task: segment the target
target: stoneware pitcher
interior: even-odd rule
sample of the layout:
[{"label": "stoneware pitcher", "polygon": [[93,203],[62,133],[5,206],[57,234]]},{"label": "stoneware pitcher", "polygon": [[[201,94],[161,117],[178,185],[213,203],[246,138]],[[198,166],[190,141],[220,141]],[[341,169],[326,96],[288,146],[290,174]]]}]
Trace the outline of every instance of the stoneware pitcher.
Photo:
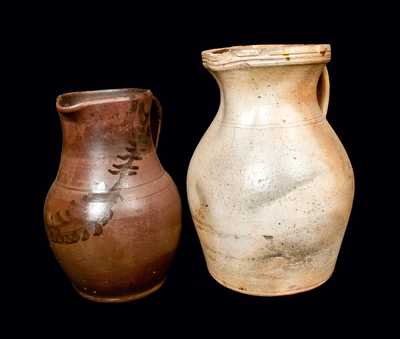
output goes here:
[{"label": "stoneware pitcher", "polygon": [[354,192],[354,179],[351,165],[343,146],[326,119],[329,94],[329,81],[326,66],[331,56],[330,45],[253,45],[209,50],[202,52],[203,63],[219,84],[221,102],[216,116],[194,152],[188,171],[187,186],[190,208],[210,274],[221,284],[236,291],[252,295],[269,296],[292,294],[312,289],[324,283],[332,274],[350,214]]},{"label": "stoneware pitcher", "polygon": [[160,163],[155,150],[157,144],[161,120],[161,105],[148,89],[122,89],[71,93],[58,96],[56,105],[61,121],[63,133],[63,146],[58,174],[47,196],[44,212],[46,228],[51,247],[58,261],[78,292],[87,299],[103,302],[123,302],[143,297],[155,291],[162,285],[178,244],[181,226],[181,211],[180,198],[175,185]]}]

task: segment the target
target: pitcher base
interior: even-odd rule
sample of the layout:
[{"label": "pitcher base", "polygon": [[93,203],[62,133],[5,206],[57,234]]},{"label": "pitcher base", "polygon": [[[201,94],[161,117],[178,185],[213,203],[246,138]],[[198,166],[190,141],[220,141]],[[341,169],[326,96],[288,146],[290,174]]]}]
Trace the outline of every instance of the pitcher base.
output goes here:
[{"label": "pitcher base", "polygon": [[80,290],[75,286],[74,287],[77,292],[84,298],[95,302],[110,303],[117,303],[128,302],[140,299],[145,297],[155,292],[162,287],[166,279],[165,279],[153,287],[145,291],[121,296],[112,297],[108,297],[96,296],[88,294]]},{"label": "pitcher base", "polygon": [[210,275],[220,284],[225,287],[239,293],[255,296],[268,297],[280,296],[291,295],[308,291],[316,288],[320,286],[329,280],[330,276],[327,278],[315,284],[307,286],[285,290],[273,292],[267,292],[251,290],[244,288],[234,286],[224,280],[219,278],[213,271],[209,271]]}]

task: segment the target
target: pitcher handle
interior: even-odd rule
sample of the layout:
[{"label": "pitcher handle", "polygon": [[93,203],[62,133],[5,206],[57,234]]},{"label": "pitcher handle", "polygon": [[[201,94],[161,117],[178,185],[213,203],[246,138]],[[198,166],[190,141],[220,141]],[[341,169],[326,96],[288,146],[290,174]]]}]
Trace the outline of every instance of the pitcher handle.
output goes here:
[{"label": "pitcher handle", "polygon": [[150,126],[152,138],[155,148],[157,148],[158,144],[161,127],[161,125],[163,113],[162,107],[159,100],[153,95],[152,99],[153,101],[152,102],[150,114]]},{"label": "pitcher handle", "polygon": [[323,116],[325,116],[326,117],[328,109],[330,92],[330,85],[329,74],[326,66],[324,66],[317,84],[317,94],[318,102],[322,112]]}]

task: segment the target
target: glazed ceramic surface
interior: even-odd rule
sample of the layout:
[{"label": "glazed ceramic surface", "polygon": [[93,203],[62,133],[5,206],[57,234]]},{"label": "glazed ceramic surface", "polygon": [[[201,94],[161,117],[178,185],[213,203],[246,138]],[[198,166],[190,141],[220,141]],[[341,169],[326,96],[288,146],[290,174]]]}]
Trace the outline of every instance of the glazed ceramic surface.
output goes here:
[{"label": "glazed ceramic surface", "polygon": [[187,179],[188,196],[192,215],[210,273],[221,284],[236,291],[253,295],[268,296],[291,294],[311,289],[325,282],[333,272],[352,206],[354,191],[354,180],[352,168],[344,148],[326,119],[329,95],[329,80],[326,66],[331,56],[330,45],[252,45],[203,51],[203,65],[212,73],[220,88],[221,103],[217,114],[195,151],[190,164]]},{"label": "glazed ceramic surface", "polygon": [[57,97],[57,106],[63,130],[63,147],[58,174],[47,196],[44,213],[46,228],[51,247],[57,259],[79,293],[85,297],[97,301],[116,302],[136,299],[151,293],[161,286],[178,244],[181,226],[181,208],[179,195],[175,185],[160,163],[155,151],[160,129],[161,115],[161,106],[149,90],[133,89],[69,93]]}]

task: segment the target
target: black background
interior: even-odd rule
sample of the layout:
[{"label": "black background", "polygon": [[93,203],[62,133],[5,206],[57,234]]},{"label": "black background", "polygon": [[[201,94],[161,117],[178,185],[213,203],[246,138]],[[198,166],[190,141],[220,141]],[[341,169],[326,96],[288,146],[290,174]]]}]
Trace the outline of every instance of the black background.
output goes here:
[{"label": "black background", "polygon": [[[173,317],[177,314],[192,316],[204,325],[209,321],[218,323],[232,313],[242,319],[252,313],[263,320],[255,326],[264,330],[274,325],[273,319],[297,319],[302,329],[315,322],[326,324],[325,331],[354,321],[355,315],[361,316],[360,326],[373,323],[381,310],[373,305],[388,292],[377,286],[382,265],[371,251],[371,244],[379,251],[373,229],[376,222],[371,201],[375,186],[371,179],[380,155],[370,133],[374,123],[372,112],[377,104],[370,99],[377,93],[370,86],[376,71],[365,72],[374,56],[362,54],[366,44],[375,37],[368,21],[354,22],[356,13],[343,11],[329,18],[321,8],[307,15],[305,8],[278,9],[240,6],[238,13],[232,14],[222,11],[218,14],[210,7],[198,5],[159,8],[156,3],[96,8],[67,7],[49,8],[39,16],[40,8],[31,13],[26,8],[20,21],[24,26],[14,41],[18,95],[15,105],[24,113],[18,117],[22,140],[14,140],[17,159],[22,151],[29,168],[19,166],[22,172],[29,177],[28,184],[21,182],[26,209],[16,208],[13,217],[19,220],[22,244],[12,252],[15,259],[13,285],[18,287],[18,293],[11,295],[19,314],[31,319],[38,317],[44,322],[43,329],[50,324],[59,324],[58,330],[83,325],[116,322],[131,318],[136,329],[144,315],[155,316],[161,309],[163,317]],[[328,119],[344,145],[352,162],[356,179],[356,191],[353,210],[334,274],[328,282],[313,291],[287,297],[265,298],[242,295],[222,287],[208,274],[198,239],[189,212],[186,195],[186,171],[194,150],[218,109],[219,95],[215,81],[202,65],[200,56],[201,50],[236,45],[263,43],[330,43],[332,47],[332,60],[329,64],[331,91]],[[150,88],[161,102],[165,112],[157,155],[177,185],[183,202],[183,227],[180,247],[163,289],[145,299],[122,305],[97,304],[84,300],[75,292],[50,251],[44,229],[42,209],[46,194],[56,175],[61,151],[61,130],[55,106],[56,96],[65,92],[126,87]],[[235,324],[230,319],[223,324]],[[376,160],[371,162],[371,152]]]}]

